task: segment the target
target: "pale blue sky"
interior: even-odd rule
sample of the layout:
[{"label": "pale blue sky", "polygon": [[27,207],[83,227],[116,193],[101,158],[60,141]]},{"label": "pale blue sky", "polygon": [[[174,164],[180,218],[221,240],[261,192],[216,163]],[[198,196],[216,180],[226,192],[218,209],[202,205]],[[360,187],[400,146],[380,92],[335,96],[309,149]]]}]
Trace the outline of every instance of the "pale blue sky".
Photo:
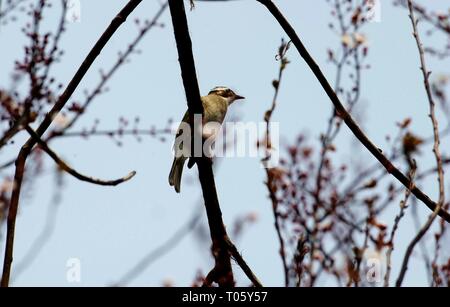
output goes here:
[{"label": "pale blue sky", "polygon": [[[193,170],[184,172],[195,184],[182,183],[182,194],[176,194],[166,181],[171,162],[171,144],[147,138],[140,144],[130,137],[124,140],[124,147],[118,147],[106,138],[56,140],[51,146],[79,170],[100,178],[115,178],[135,169],[138,175],[129,182],[114,188],[105,188],[82,183],[66,175],[63,199],[52,238],[28,269],[15,279],[13,270],[13,285],[103,286],[114,282],[147,253],[170,237],[197,209],[200,190]],[[245,121],[261,121],[273,95],[271,84],[277,73],[276,51],[284,34],[265,8],[255,1],[234,1],[229,3],[198,3],[196,9],[188,14],[201,92],[205,93],[215,85],[227,85],[247,97],[246,101],[233,105],[233,110]],[[370,45],[369,62],[373,68],[363,73],[362,101],[363,125],[371,139],[382,148],[386,145],[385,136],[396,132],[396,122],[408,117],[413,117],[412,129],[420,135],[430,135],[431,129],[415,43],[411,35],[411,25],[405,10],[393,7],[390,0],[382,0],[381,22],[368,24],[365,29]],[[176,119],[182,115],[186,106],[168,10],[161,19],[166,27],[152,30],[140,45],[141,54],[134,55],[131,62],[122,68],[109,83],[110,91],[97,99],[77,127],[90,127],[96,118],[102,119],[98,128],[116,128],[120,115],[130,119],[140,115],[142,128],[152,125],[164,127],[168,118]],[[246,230],[245,235],[237,242],[238,248],[265,285],[282,285],[283,279],[271,209],[264,183],[264,174],[259,159],[224,159],[216,176],[217,187],[226,225],[230,227],[236,217],[251,212],[258,212],[258,222]],[[277,109],[272,120],[279,121],[282,138],[290,141],[300,132],[306,132],[315,142],[324,128],[332,106],[318,83],[293,48],[288,55],[292,62],[286,70]],[[82,0],[81,22],[68,25],[62,44],[66,53],[61,64],[53,71],[64,84],[68,81],[103,30],[126,1]],[[327,62],[326,48],[338,46],[339,40],[328,29],[330,9],[326,1],[278,0],[278,4],[331,81],[334,77],[334,67]],[[189,285],[199,268],[206,273],[212,264],[208,240],[199,245],[190,236],[168,254],[146,269],[131,285],[156,286],[169,279],[177,285]],[[54,180],[50,170],[33,185],[30,195],[23,193],[16,235],[15,264],[19,262],[44,225],[47,209],[53,194]],[[124,50],[136,33],[135,18],[151,18],[159,6],[158,1],[148,0],[141,4],[108,44],[74,95],[74,99],[82,99],[84,90],[99,82],[99,68],[108,68],[115,61],[118,50]],[[24,41],[17,22],[0,28],[0,85],[8,85],[13,61],[21,51]],[[363,160],[370,164],[374,161],[361,146],[350,147],[352,137],[348,129],[344,128],[338,141],[342,161]],[[398,233],[394,255],[394,268],[398,266],[405,248],[414,233],[409,215]],[[66,282],[66,260],[73,257],[81,259],[83,280],[79,285]],[[425,285],[423,266],[412,260],[405,285]],[[430,60],[430,67],[437,75],[449,64]],[[432,198],[437,198],[437,188],[433,181],[425,189]],[[433,165],[431,151],[424,151],[423,165]],[[391,225],[397,205],[385,215],[385,222]],[[57,16],[54,11],[48,13],[49,26],[56,26]],[[18,149],[12,146],[2,153],[2,160]],[[247,285],[247,281],[236,266],[240,284]],[[424,219],[429,211],[419,209],[419,213]],[[398,275],[395,268],[392,277]]]}]

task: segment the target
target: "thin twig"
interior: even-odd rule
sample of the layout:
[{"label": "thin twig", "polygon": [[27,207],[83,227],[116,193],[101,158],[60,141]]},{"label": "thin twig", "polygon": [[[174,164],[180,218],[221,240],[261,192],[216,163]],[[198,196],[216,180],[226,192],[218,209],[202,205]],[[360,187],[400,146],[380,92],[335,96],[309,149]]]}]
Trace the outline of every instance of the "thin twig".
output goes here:
[{"label": "thin twig", "polygon": [[60,19],[54,40],[53,39],[53,44],[48,56],[51,60],[52,58],[54,60],[46,66],[44,71],[43,76],[40,82],[42,87],[43,83],[44,84],[48,77],[53,63],[55,62],[54,59],[55,54],[58,50],[59,43],[63,33],[65,29],[66,18],[67,12],[67,0],[61,0],[61,5],[62,7]]},{"label": "thin twig", "polygon": [[427,221],[419,231],[409,245],[405,254],[399,276],[396,282],[397,287],[401,286],[402,283],[407,270],[408,263],[416,244],[418,243],[431,227],[445,201],[444,173],[441,153],[440,152],[440,140],[438,124],[435,112],[435,104],[433,98],[429,81],[430,72],[427,69],[423,48],[417,27],[418,20],[415,17],[412,0],[408,0],[409,15],[413,29],[413,35],[416,41],[419,53],[422,73],[423,73],[424,83],[430,109],[430,116],[433,128],[434,140],[434,144],[433,151],[436,159],[439,187],[439,201],[433,213],[429,217]]},{"label": "thin twig", "polygon": [[[433,13],[426,12],[424,8],[414,3],[412,4],[413,10],[416,14],[417,13],[420,17],[428,22],[437,29],[445,33],[446,34],[450,34],[450,27],[442,22],[441,23],[439,18],[433,18]],[[408,0],[399,0],[398,3],[409,10],[409,5]]]},{"label": "thin twig", "polygon": [[169,128],[164,128],[162,129],[133,129],[101,130],[95,130],[91,131],[87,130],[79,131],[71,131],[62,133],[56,132],[52,138],[61,138],[80,137],[84,138],[96,136],[104,136],[108,137],[121,136],[141,136],[146,135],[151,136],[166,135],[170,135],[174,132]]},{"label": "thin twig", "polygon": [[[86,98],[86,99],[80,107],[81,111],[72,118],[69,122],[64,128],[64,131],[66,131],[73,127],[80,117],[86,110],[92,102],[96,96],[100,93],[107,83],[113,76],[116,72],[127,60],[130,56],[136,49],[138,45],[149,31],[155,27],[168,6],[168,0],[162,4],[157,12],[154,16],[151,21],[142,28],[137,36],[128,46],[125,52],[121,53],[119,57],[115,63],[106,73],[102,75],[100,82],[98,84]],[[64,134],[60,131],[59,131],[58,135]]]},{"label": "thin twig", "polygon": [[82,181],[98,185],[107,186],[115,186],[130,180],[136,175],[135,171],[130,172],[129,174],[121,178],[116,179],[112,180],[103,180],[84,175],[80,173],[70,166],[64,161],[51,149],[49,147],[46,142],[43,141],[30,126],[27,125],[25,129],[31,136],[39,145],[44,152],[45,152],[53,159],[60,169],[66,172],[74,177],[79,180]]},{"label": "thin twig", "polygon": [[[319,164],[317,172],[315,197],[317,202],[321,203],[321,198],[323,175],[323,170],[325,163],[327,154],[332,147],[332,143],[339,133],[341,128],[340,119],[335,109],[333,108],[332,113],[328,119],[326,131],[321,137],[321,146],[322,146],[319,160]],[[343,50],[343,54],[339,61],[335,60],[334,61],[337,68],[335,80],[334,91],[338,94],[341,90],[341,83],[344,65],[349,61],[348,59],[351,54],[354,53],[355,69],[355,73],[356,78],[355,83],[352,88],[352,91],[356,93],[353,99],[349,99],[348,104],[351,108],[356,104],[359,99],[360,94],[361,70],[361,66],[359,62],[358,49],[359,45],[357,43],[354,47],[350,47],[344,44],[340,44]],[[340,31],[339,35],[342,37],[349,35],[348,32],[350,25],[345,25],[342,6],[341,5],[340,0],[335,0],[334,5],[339,23]],[[359,29],[356,22],[353,26],[353,33],[356,33]]]},{"label": "thin twig", "polygon": [[[432,262],[431,262],[428,248],[427,248],[425,240],[421,240],[418,244],[419,244],[420,251],[420,255],[423,260],[423,265],[425,269],[429,285],[432,282],[433,278]],[[420,219],[418,210],[417,199],[413,199],[412,204],[412,210],[411,210],[415,233],[418,233],[422,226],[422,223]],[[433,175],[436,174],[436,169],[433,173]]]},{"label": "thin twig", "polygon": [[11,12],[19,5],[26,0],[17,0],[16,2],[12,2],[9,6],[8,5],[5,9],[1,10],[2,5],[0,0],[0,20],[5,17]]},{"label": "thin twig", "polygon": [[[403,217],[404,217],[405,211],[408,207],[408,201],[411,194],[410,189],[405,189],[405,195],[403,199],[400,203],[400,211],[396,217],[395,216],[394,224],[391,231],[390,236],[388,243],[388,250],[386,254],[386,271],[384,281],[384,287],[389,287],[389,282],[391,270],[391,259],[392,253],[394,249],[394,238],[400,222]],[[416,169],[414,168],[410,170],[410,176],[411,182],[414,182],[415,173]]]},{"label": "thin twig", "polygon": [[[262,160],[263,164],[268,163],[271,158],[271,145],[270,124],[272,115],[276,107],[279,90],[283,75],[284,70],[289,62],[285,56],[289,46],[289,43],[286,44],[283,39],[277,56],[278,61],[280,62],[278,74],[278,78],[274,80],[272,84],[275,90],[270,108],[265,112],[264,119],[266,126],[266,145],[266,155]],[[265,165],[266,177],[266,184],[272,205],[272,210],[274,218],[274,225],[279,243],[280,246],[279,253],[282,263],[284,275],[285,286],[289,287],[289,268],[286,257],[287,258],[284,238],[283,237],[279,219],[278,206],[278,201],[273,180],[272,169],[267,165]]]},{"label": "thin twig", "polygon": [[245,274],[254,285],[256,287],[263,287],[263,285],[262,284],[241,255],[236,247],[233,243],[228,237],[226,241],[228,245],[228,248],[233,258],[241,268]]}]

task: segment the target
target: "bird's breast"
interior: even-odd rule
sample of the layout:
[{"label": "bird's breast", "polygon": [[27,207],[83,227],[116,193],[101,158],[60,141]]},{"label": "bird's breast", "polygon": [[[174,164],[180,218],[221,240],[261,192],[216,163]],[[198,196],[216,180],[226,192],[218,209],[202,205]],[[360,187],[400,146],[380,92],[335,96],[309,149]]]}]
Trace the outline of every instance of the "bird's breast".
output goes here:
[{"label": "bird's breast", "polygon": [[228,106],[228,104],[226,100],[220,97],[209,97],[207,96],[202,99],[203,100],[203,104],[205,115],[205,122],[216,122],[222,124],[226,115]]}]

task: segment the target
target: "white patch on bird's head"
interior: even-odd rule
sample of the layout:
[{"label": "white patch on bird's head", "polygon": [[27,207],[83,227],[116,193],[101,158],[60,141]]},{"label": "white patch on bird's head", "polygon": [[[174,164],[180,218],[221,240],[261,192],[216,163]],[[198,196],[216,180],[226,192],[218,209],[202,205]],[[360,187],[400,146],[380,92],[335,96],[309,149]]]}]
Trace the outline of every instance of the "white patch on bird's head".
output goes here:
[{"label": "white patch on bird's head", "polygon": [[227,87],[223,86],[217,86],[210,90],[209,94],[213,94],[227,98],[227,97],[232,95],[230,94],[234,92],[233,91]]},{"label": "white patch on bird's head", "polygon": [[225,86],[217,86],[213,88],[210,92],[223,91],[231,90],[227,87]]},{"label": "white patch on bird's head", "polygon": [[227,87],[223,86],[215,86],[209,93],[209,95],[217,95],[227,100],[227,102],[229,105],[233,103],[235,100],[239,99],[243,99],[243,97],[236,94],[234,91]]}]

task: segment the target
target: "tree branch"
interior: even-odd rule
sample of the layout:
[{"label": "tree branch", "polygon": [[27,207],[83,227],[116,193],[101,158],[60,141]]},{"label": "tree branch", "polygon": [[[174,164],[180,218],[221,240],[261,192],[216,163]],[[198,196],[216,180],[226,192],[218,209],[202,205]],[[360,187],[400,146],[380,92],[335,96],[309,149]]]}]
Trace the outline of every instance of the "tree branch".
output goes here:
[{"label": "tree branch", "polygon": [[[390,236],[388,243],[388,249],[386,253],[386,271],[384,279],[384,287],[389,287],[389,282],[391,270],[392,269],[391,264],[391,259],[392,253],[394,249],[394,238],[399,226],[401,219],[405,216],[405,211],[408,207],[408,201],[411,194],[410,189],[405,189],[405,194],[403,199],[400,203],[400,211],[396,216],[394,220],[394,224],[391,231]],[[414,182],[416,167],[414,164],[413,167],[410,171],[410,178],[411,182]]]},{"label": "tree branch", "polygon": [[[282,262],[284,277],[284,283],[287,288],[289,285],[289,267],[287,262],[286,247],[285,241],[283,237],[280,222],[280,215],[278,209],[279,202],[276,195],[276,189],[274,181],[274,170],[267,165],[264,165],[266,173],[266,185],[272,205],[272,211],[274,219],[274,225],[280,247],[279,248],[279,254]],[[274,89],[274,94],[270,108],[265,112],[264,119],[266,126],[266,134],[265,138],[266,148],[265,156],[262,160],[263,165],[271,159],[271,143],[270,124],[273,113],[275,110],[279,93],[280,86],[285,68],[289,62],[285,56],[291,42],[285,43],[283,39],[277,55],[279,64],[278,78],[272,82]]]},{"label": "tree branch", "polygon": [[43,141],[30,126],[27,125],[25,129],[31,136],[39,145],[55,162],[58,166],[60,168],[64,171],[68,173],[79,180],[98,185],[107,186],[115,186],[130,180],[136,175],[135,171],[130,172],[129,174],[121,178],[113,180],[103,180],[84,175],[80,173],[71,167],[64,161],[51,149],[49,147],[46,142]]},{"label": "tree branch", "polygon": [[157,12],[148,24],[140,30],[138,35],[128,46],[126,50],[122,53],[120,53],[119,57],[113,66],[106,72],[102,76],[101,80],[97,85],[86,98],[86,99],[80,107],[81,111],[72,118],[62,131],[57,131],[61,134],[73,127],[75,124],[90,105],[94,99],[100,93],[101,93],[107,83],[119,69],[127,60],[136,49],[138,45],[149,31],[155,27],[158,23],[158,21],[166,10],[168,6],[168,2],[167,1],[162,4]]},{"label": "tree branch", "polygon": [[437,168],[439,187],[439,200],[434,212],[429,217],[427,221],[413,239],[409,245],[405,254],[399,276],[396,282],[397,287],[401,286],[402,283],[407,270],[407,266],[415,246],[423,237],[430,228],[442,207],[445,201],[444,172],[442,158],[440,152],[440,141],[438,124],[435,112],[435,106],[429,82],[429,77],[430,73],[427,69],[423,48],[417,27],[417,20],[415,16],[412,0],[408,0],[408,5],[409,15],[413,29],[413,33],[418,49],[420,58],[421,68],[423,75],[425,88],[430,108],[430,116],[433,128],[434,140],[434,144],[433,151],[435,156]]},{"label": "tree branch", "polygon": [[[234,281],[231,263],[230,246],[234,246],[229,239],[222,219],[222,215],[216,189],[212,166],[212,160],[202,155],[196,162],[199,173],[199,178],[203,194],[210,232],[212,240],[212,252],[215,259],[215,265],[206,278],[205,285],[210,286],[214,281],[220,286],[234,286]],[[193,133],[192,137],[201,140],[201,129],[194,128],[193,114],[203,114],[203,110],[196,72],[194,58],[192,50],[192,44],[189,33],[185,9],[183,1],[175,0],[169,0],[169,4],[177,47],[183,83],[186,95],[188,108],[190,116],[190,122]]]},{"label": "tree branch", "polygon": [[279,23],[291,40],[297,49],[300,55],[305,61],[319,82],[333,104],[339,117],[341,117],[344,122],[355,136],[368,151],[384,166],[386,170],[407,188],[413,186],[411,193],[424,203],[430,210],[434,211],[438,208],[438,215],[450,223],[450,214],[441,208],[415,185],[411,185],[411,180],[392,164],[392,163],[372,141],[368,138],[343,105],[319,67],[302,42],[295,31],[274,3],[270,0],[256,0],[264,5]]},{"label": "tree branch", "polygon": [[[36,132],[40,138],[50,126],[56,116],[62,109],[78,86],[89,69],[107,43],[120,26],[125,22],[127,18],[143,0],[130,0],[112,21],[91,50],[79,68],[63,93],[41,123]],[[13,258],[13,251],[16,219],[17,215],[20,194],[25,168],[26,161],[33,147],[37,143],[34,138],[30,137],[22,147],[15,162],[16,166],[14,178],[14,185],[10,202],[7,223],[7,231],[3,270],[1,284],[2,287],[7,287],[9,284],[11,269]]]}]

